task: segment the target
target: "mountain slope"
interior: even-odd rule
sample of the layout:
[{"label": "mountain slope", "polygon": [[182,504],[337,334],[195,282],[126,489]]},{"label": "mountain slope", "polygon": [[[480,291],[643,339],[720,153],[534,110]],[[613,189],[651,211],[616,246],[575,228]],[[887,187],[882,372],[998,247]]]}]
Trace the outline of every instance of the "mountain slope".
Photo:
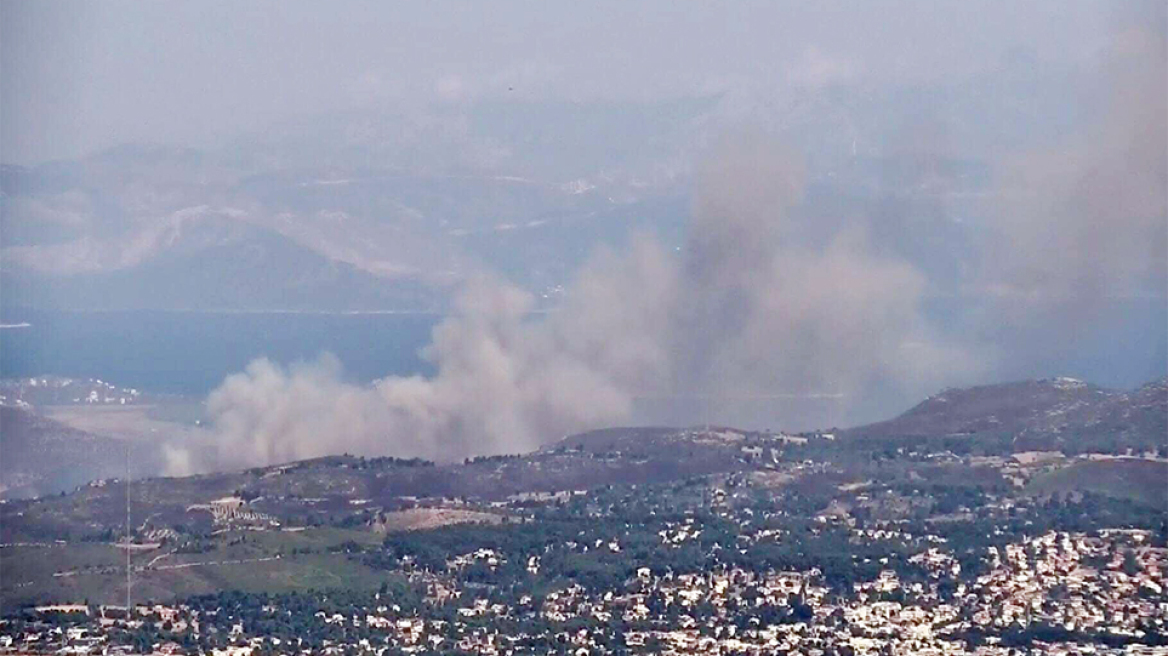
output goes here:
[{"label": "mountain slope", "polygon": [[3,281],[7,303],[14,305],[81,308],[122,309],[154,308],[174,309],[270,308],[275,309],[348,309],[354,307],[429,307],[434,301],[434,291],[414,278],[382,278],[343,262],[331,260],[274,231],[214,212],[193,216],[157,232],[138,250],[94,244],[83,253],[52,253],[56,247],[28,247],[17,253],[29,260],[89,260],[70,273],[4,270]]},{"label": "mountain slope", "polygon": [[856,437],[1004,436],[1036,448],[1121,449],[1149,450],[1168,443],[1168,379],[1153,381],[1133,391],[1110,390],[1069,378],[1055,378],[946,390],[931,397],[894,419],[849,429],[843,434]]},{"label": "mountain slope", "polygon": [[0,405],[0,448],[3,465],[0,469],[0,499],[48,494],[71,489],[91,480],[124,472],[126,453],[123,442],[78,430],[20,407]]},{"label": "mountain slope", "polygon": [[[827,458],[846,468],[868,468],[873,453],[902,438],[919,438],[922,452],[943,451],[950,439],[928,446],[934,437],[986,438],[979,450],[998,457],[1031,450],[1108,454],[1164,448],[1168,387],[1162,379],[1130,392],[1107,390],[1065,378],[943,391],[896,419],[842,432],[839,436],[790,436],[713,427],[684,429],[657,427],[610,428],[569,436],[529,454],[479,457],[462,463],[437,465],[426,461],[336,456],[275,466],[181,478],[140,480],[133,483],[140,510],[161,527],[203,521],[190,507],[239,494],[253,500],[249,505],[257,514],[295,525],[339,521],[370,508],[393,509],[409,507],[420,499],[475,499],[492,503],[519,496],[595,488],[600,486],[660,483],[729,472],[800,470],[806,459]],[[85,481],[83,469],[69,469],[81,462],[117,475],[122,450],[107,440],[68,429],[22,410],[4,408],[5,455],[18,465],[5,464],[6,471],[17,473],[57,464],[78,483]],[[125,521],[118,499],[126,492],[121,484],[84,486],[70,496],[22,503],[19,514],[4,513],[0,522],[0,541],[54,535],[62,524],[83,532]]]}]

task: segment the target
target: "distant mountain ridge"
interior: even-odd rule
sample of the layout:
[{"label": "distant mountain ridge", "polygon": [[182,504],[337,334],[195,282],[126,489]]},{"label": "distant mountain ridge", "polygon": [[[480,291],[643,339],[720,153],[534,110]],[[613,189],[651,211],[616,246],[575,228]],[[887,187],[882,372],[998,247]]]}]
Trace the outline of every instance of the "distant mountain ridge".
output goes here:
[{"label": "distant mountain ridge", "polygon": [[[596,248],[621,244],[633,235],[650,234],[672,249],[684,243],[695,168],[717,136],[740,122],[719,93],[651,102],[487,102],[422,109],[339,112],[275,123],[222,145],[199,150],[165,145],[125,144],[71,160],[27,166],[0,164],[0,282],[16,304],[39,308],[405,310],[439,308],[459,281],[487,269],[540,296],[557,294]],[[923,268],[951,277],[955,252],[964,252],[965,230],[936,210],[933,195],[978,192],[990,184],[989,165],[981,152],[908,152],[877,147],[899,133],[905,102],[899,93],[873,94],[870,89],[860,94],[813,94],[773,114],[774,127],[792,136],[794,147],[811,153],[806,210],[830,227],[841,216],[878,207],[888,245],[909,248]],[[967,98],[966,111],[995,127],[965,138],[979,149],[1014,119],[984,105],[988,94],[942,88],[931,91],[948,102],[956,91]],[[1031,96],[1031,84],[1003,90],[995,77],[994,90]],[[1028,128],[1027,137],[1046,127],[1045,123]]]},{"label": "distant mountain ridge", "polygon": [[[0,274],[9,305],[43,308],[125,309],[432,310],[443,306],[454,283],[485,266],[515,276],[532,291],[544,291],[563,283],[590,249],[578,245],[612,241],[634,225],[670,220],[678,191],[675,172],[652,176],[674,157],[672,151],[643,149],[636,169],[615,171],[607,159],[557,172],[537,167],[537,180],[521,161],[481,162],[474,155],[488,135],[471,135],[439,148],[439,134],[432,134],[409,155],[401,144],[370,145],[367,135],[351,148],[323,157],[321,151],[366,120],[343,116],[338,123],[309,126],[210,150],[126,144],[78,159],[30,166],[0,165],[0,230],[5,236]],[[379,124],[391,140],[397,122]],[[570,163],[560,149],[548,155]]]},{"label": "distant mountain ridge", "polygon": [[1015,441],[1045,448],[1091,448],[1110,447],[1153,448],[1168,442],[1168,378],[1162,378],[1130,391],[1108,389],[1071,378],[1053,378],[943,390],[896,418],[846,430],[844,435],[860,437],[1011,436]]}]

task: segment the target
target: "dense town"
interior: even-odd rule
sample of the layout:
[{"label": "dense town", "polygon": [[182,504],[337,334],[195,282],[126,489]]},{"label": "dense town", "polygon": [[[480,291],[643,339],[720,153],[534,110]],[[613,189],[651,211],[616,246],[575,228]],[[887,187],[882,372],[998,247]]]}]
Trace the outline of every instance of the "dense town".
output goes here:
[{"label": "dense town", "polygon": [[[525,527],[467,525],[389,535],[379,549],[348,545],[352,557],[378,565],[387,575],[379,590],[278,594],[223,592],[164,604],[136,603],[128,618],[123,605],[44,605],[7,618],[0,625],[2,653],[115,654],[145,653],[241,656],[284,654],[571,653],[766,654],[1027,653],[1168,654],[1168,534],[1152,515],[1133,512],[1121,523],[1145,528],[1081,527],[1087,530],[1064,530],[1066,523],[1084,517],[1115,517],[1107,501],[1088,496],[1029,503],[1008,497],[980,499],[967,522],[931,513],[927,519],[875,519],[857,503],[846,509],[835,503],[803,515],[804,495],[763,490],[746,477],[731,476],[664,487],[626,488],[550,497]],[[893,494],[870,491],[867,500]]]}]

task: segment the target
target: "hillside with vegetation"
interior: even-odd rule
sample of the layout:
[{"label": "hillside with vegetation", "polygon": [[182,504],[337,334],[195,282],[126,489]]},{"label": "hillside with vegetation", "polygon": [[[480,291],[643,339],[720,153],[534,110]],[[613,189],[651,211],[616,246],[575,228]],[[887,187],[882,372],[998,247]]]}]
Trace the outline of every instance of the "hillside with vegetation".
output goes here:
[{"label": "hillside with vegetation", "polygon": [[[233,647],[276,652],[289,641],[310,652],[366,641],[369,653],[493,653],[502,634],[515,650],[561,652],[570,647],[645,654],[705,647],[760,654],[807,644],[847,646],[876,630],[905,651],[1084,642],[1119,650],[1168,642],[1168,538],[1165,442],[1117,450],[1088,431],[1120,416],[1132,426],[1163,410],[1161,383],[1122,397],[1092,388],[1042,381],[1021,387],[1048,401],[1037,411],[1003,412],[1003,390],[947,391],[879,430],[786,434],[717,427],[604,429],[563,438],[532,453],[474,458],[460,463],[340,455],[275,466],[181,478],[94,481],[68,494],[0,503],[0,635],[48,635],[58,648],[90,642],[51,633],[54,626],[95,632],[97,643],[186,652]],[[1026,433],[1055,407],[1065,408],[1057,441],[1038,451]],[[999,429],[929,433],[918,427],[958,423]],[[136,606],[132,618],[125,619],[126,583]],[[894,422],[919,430],[888,430]]]},{"label": "hillside with vegetation", "polygon": [[847,430],[847,435],[877,437],[923,437],[972,436],[988,439],[1008,438],[1023,448],[1085,450],[1116,453],[1154,449],[1163,444],[1168,433],[1168,378],[1152,381],[1134,390],[1112,390],[1069,378],[1047,379],[946,390],[929,398],[896,418]]}]

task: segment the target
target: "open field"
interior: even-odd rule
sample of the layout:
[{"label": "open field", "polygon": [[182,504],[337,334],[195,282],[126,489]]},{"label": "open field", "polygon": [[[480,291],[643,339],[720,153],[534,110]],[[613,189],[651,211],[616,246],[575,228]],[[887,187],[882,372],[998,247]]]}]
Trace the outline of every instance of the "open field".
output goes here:
[{"label": "open field", "polygon": [[[386,577],[384,572],[375,571],[345,553],[343,545],[354,543],[364,548],[380,544],[380,536],[368,531],[324,528],[299,531],[230,531],[217,535],[204,552],[178,553],[167,547],[136,552],[131,557],[133,592],[136,599],[161,601],[223,590],[284,592],[332,588],[376,589]],[[44,600],[72,599],[94,603],[123,604],[126,590],[125,551],[112,544],[80,543],[60,545],[0,547],[0,607],[9,608]]]},{"label": "open field", "polygon": [[382,533],[400,531],[427,530],[443,526],[468,523],[489,524],[500,524],[503,520],[503,515],[469,510],[445,508],[416,508],[406,510],[384,513],[384,521],[379,521],[374,528]]}]

